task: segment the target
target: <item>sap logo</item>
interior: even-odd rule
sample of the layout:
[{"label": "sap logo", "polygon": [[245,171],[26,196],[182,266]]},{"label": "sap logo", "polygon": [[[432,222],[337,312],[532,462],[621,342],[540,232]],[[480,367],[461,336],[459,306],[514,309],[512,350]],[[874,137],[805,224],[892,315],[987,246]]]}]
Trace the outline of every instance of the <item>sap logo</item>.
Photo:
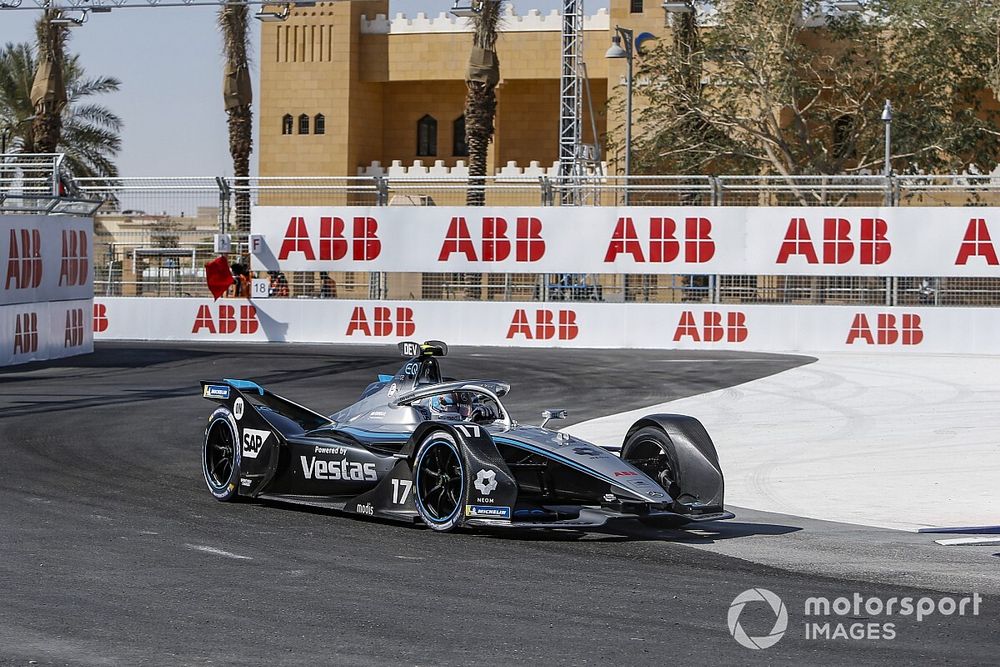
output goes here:
[{"label": "sap logo", "polygon": [[271,434],[270,431],[245,428],[243,429],[242,450],[243,456],[252,459],[256,459],[261,449]]},{"label": "sap logo", "polygon": [[391,307],[372,307],[372,317],[368,315],[364,307],[356,306],[353,310],[346,332],[347,337],[359,332],[365,336],[385,337],[393,335],[394,331],[396,336],[409,336],[415,333],[415,324],[413,320],[413,310],[408,307],[396,307],[394,319]]},{"label": "sap logo", "polygon": [[921,319],[919,315],[913,314],[903,314],[898,318],[895,314],[883,313],[876,315],[876,327],[873,333],[867,315],[858,312],[855,316],[845,343],[851,345],[860,340],[869,345],[893,345],[898,343],[909,346],[918,345],[922,343],[924,336],[921,326]]},{"label": "sap logo", "polygon": [[300,456],[304,479],[358,481],[377,481],[376,467],[374,463],[363,463],[349,461],[345,459],[338,461],[329,461],[312,457]]},{"label": "sap logo", "polygon": [[256,317],[256,308],[251,305],[239,305],[239,316],[237,320],[235,306],[223,304],[218,306],[218,318],[214,319],[210,305],[200,305],[193,325],[192,333],[196,334],[204,330],[211,334],[231,334],[236,333],[238,328],[240,335],[248,335],[256,333],[259,327],[259,323]]},{"label": "sap logo", "polygon": [[708,262],[714,257],[716,246],[711,237],[712,224],[709,219],[701,217],[689,217],[685,219],[683,237],[678,238],[677,224],[672,218],[652,217],[649,222],[649,236],[645,254],[632,217],[619,217],[604,259],[605,262],[614,262],[619,255],[629,254],[636,263],[668,263],[677,260],[681,254],[683,240],[683,262],[696,264]]},{"label": "sap logo", "polygon": [[968,225],[955,262],[956,265],[966,265],[971,257],[981,257],[985,260],[987,265],[994,266],[1000,264],[996,250],[991,238],[989,230],[985,219],[971,219]]},{"label": "sap logo", "polygon": [[15,319],[15,326],[13,344],[13,355],[34,353],[38,351],[39,342],[38,325],[38,315],[34,312],[27,313],[18,313]]},{"label": "sap logo", "polygon": [[59,282],[59,286],[78,286],[86,284],[89,271],[89,255],[87,233],[83,231],[63,230],[62,235],[62,251]]},{"label": "sap logo", "polygon": [[572,340],[576,338],[579,332],[579,327],[576,322],[576,313],[572,310],[560,310],[555,312],[547,309],[537,309],[534,314],[534,326],[532,327],[528,312],[524,309],[517,309],[514,314],[505,338],[512,339],[519,335],[528,340],[549,340],[555,338],[559,340]]},{"label": "sap logo", "polygon": [[[853,230],[851,221],[841,218],[825,218],[823,226],[822,264],[827,265],[847,264],[854,258],[856,250],[851,234]],[[862,265],[877,265],[885,263],[890,257],[892,250],[891,243],[886,239],[887,223],[880,218],[862,218],[859,225],[861,238],[858,242],[858,262]],[[808,264],[819,264],[820,261],[805,218],[794,218],[790,222],[776,260],[777,264],[787,264],[790,258],[795,255],[803,256]]]},{"label": "sap logo", "polygon": [[6,271],[5,290],[37,288],[41,285],[43,270],[43,264],[41,250],[41,236],[39,230],[19,229],[21,230],[10,229],[9,253]]},{"label": "sap logo", "polygon": [[[458,216],[452,218],[439,254],[438,261],[447,261],[452,254],[462,253],[468,261],[498,262],[506,260],[511,255],[511,242],[508,237],[509,223],[502,217],[486,217],[482,218],[481,255],[477,256],[476,247],[472,239],[465,217]],[[515,262],[534,262],[541,259],[545,252],[545,241],[541,238],[542,224],[538,218],[530,217],[518,217],[515,222],[515,240],[514,244]]]},{"label": "sap logo", "polygon": [[106,304],[94,303],[93,308],[93,331],[97,333],[104,332],[109,328],[109,320],[107,314]]},{"label": "sap logo", "polygon": [[344,259],[348,254],[350,240],[351,259],[355,261],[369,261],[377,258],[381,251],[381,242],[378,237],[378,224],[375,218],[360,216],[353,217],[352,237],[345,236],[345,222],[341,217],[320,217],[320,229],[317,241],[318,255],[311,240],[304,217],[291,217],[279,253],[278,260],[286,260],[293,253],[301,253],[306,260],[332,261]]},{"label": "sap logo", "polygon": [[77,309],[71,309],[66,311],[64,334],[64,348],[69,348],[83,345],[85,336],[84,323],[84,311],[81,307]]},{"label": "sap logo", "polygon": [[680,342],[683,338],[688,337],[693,341],[710,343],[719,342],[740,343],[745,341],[748,336],[745,313],[734,311],[724,313],[715,311],[706,311],[702,313],[702,320],[700,329],[694,313],[690,311],[684,311],[681,315],[673,338],[673,342]]}]

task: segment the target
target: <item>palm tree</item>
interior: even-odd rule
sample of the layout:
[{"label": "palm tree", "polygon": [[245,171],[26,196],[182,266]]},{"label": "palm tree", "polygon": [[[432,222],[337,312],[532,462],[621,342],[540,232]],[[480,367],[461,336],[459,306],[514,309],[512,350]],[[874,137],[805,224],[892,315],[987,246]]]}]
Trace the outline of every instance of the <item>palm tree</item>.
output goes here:
[{"label": "palm tree", "polygon": [[488,147],[493,138],[496,107],[496,88],[500,77],[499,60],[495,49],[503,0],[478,0],[478,10],[473,17],[473,44],[466,76],[467,92],[465,104],[465,120],[466,142],[469,152],[469,188],[467,192],[467,206],[485,206],[485,180]]},{"label": "palm tree", "polygon": [[[234,177],[245,180],[249,175],[250,156],[252,151],[252,90],[249,69],[249,10],[246,4],[224,5],[219,11],[218,24],[223,36],[225,64],[223,91],[225,106],[228,115],[229,147],[233,161]],[[243,187],[237,186],[235,190],[236,226],[238,231],[248,233],[250,228],[250,196],[244,180]]]},{"label": "palm tree", "polygon": [[61,16],[60,10],[46,9],[36,23],[36,32],[38,52],[38,61],[30,96],[35,113],[33,121],[34,130],[35,152],[44,153],[54,153],[59,143],[62,126],[62,112],[67,102],[67,93],[64,78],[65,56],[65,44],[68,38],[68,27],[52,22]]},{"label": "palm tree", "polygon": [[[120,152],[122,120],[105,107],[85,102],[85,97],[118,91],[121,82],[111,77],[88,78],[76,55],[68,57],[63,64],[66,100],[58,119],[59,133],[56,145],[46,144],[39,140],[36,106],[32,104],[32,88],[38,66],[33,48],[29,43],[7,43],[0,52],[0,130],[5,136],[8,151],[28,153],[39,152],[60,152],[65,154],[67,163],[75,176],[115,176],[119,173],[112,159]],[[53,127],[55,123],[47,122],[46,129]]]}]

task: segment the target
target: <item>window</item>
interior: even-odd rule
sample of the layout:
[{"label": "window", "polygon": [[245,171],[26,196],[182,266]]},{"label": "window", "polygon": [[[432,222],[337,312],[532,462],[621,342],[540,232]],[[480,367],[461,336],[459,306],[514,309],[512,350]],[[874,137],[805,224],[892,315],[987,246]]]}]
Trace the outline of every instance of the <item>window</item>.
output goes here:
[{"label": "window", "polygon": [[431,115],[425,115],[417,122],[417,156],[437,156],[437,122]]},{"label": "window", "polygon": [[282,135],[291,135],[293,132],[293,117],[289,114],[285,114],[282,119]]},{"label": "window", "polygon": [[643,12],[643,0],[631,0],[630,5],[630,13],[634,14]]},{"label": "window", "polygon": [[325,134],[325,118],[323,114],[317,114],[314,118],[314,134]]},{"label": "window", "polygon": [[309,134],[309,128],[310,120],[309,116],[305,114],[301,114],[298,118],[298,134]]},{"label": "window", "polygon": [[468,147],[466,143],[465,134],[465,118],[464,114],[453,121],[453,146],[452,155],[461,157],[469,155]]}]

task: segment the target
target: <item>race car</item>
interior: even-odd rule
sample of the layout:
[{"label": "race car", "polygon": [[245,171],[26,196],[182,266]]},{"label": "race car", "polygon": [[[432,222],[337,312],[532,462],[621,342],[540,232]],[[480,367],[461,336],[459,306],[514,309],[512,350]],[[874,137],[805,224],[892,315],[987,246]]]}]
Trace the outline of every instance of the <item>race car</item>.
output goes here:
[{"label": "race car", "polygon": [[208,420],[202,450],[203,473],[210,493],[221,502],[243,499],[273,500],[410,523],[421,522],[435,531],[450,531],[461,527],[504,528],[592,529],[628,519],[669,526],[734,517],[723,506],[724,482],[715,447],[703,426],[691,416],[650,414],[632,424],[620,448],[598,446],[545,426],[550,419],[566,418],[566,410],[545,410],[541,426],[519,424],[500,401],[510,391],[509,383],[491,379],[456,380],[442,377],[439,361],[449,349],[443,341],[407,342],[397,345],[405,361],[394,375],[382,375],[365,389],[357,402],[327,417],[280,396],[248,380],[202,381],[202,397],[219,404]]}]

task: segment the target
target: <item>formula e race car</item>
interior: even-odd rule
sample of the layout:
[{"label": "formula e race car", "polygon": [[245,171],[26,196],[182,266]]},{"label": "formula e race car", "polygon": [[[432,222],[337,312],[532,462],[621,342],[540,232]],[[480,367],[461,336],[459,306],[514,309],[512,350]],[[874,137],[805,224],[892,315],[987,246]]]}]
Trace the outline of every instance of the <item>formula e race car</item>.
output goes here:
[{"label": "formula e race car", "polygon": [[701,424],[689,416],[654,414],[639,419],[628,431],[622,447],[600,447],[544,426],[549,419],[566,418],[565,410],[546,410],[541,427],[515,423],[500,400],[511,386],[499,380],[442,378],[438,359],[448,353],[441,341],[399,343],[405,362],[395,375],[381,375],[363,391],[358,402],[327,417],[279,396],[247,380],[202,381],[202,396],[219,404],[208,420],[202,452],[204,478],[213,496],[222,501],[250,498],[275,500],[412,523],[420,521],[438,532],[468,527],[578,529],[599,527],[614,521],[635,520],[669,526],[734,517],[723,508],[723,476],[712,440]]}]

